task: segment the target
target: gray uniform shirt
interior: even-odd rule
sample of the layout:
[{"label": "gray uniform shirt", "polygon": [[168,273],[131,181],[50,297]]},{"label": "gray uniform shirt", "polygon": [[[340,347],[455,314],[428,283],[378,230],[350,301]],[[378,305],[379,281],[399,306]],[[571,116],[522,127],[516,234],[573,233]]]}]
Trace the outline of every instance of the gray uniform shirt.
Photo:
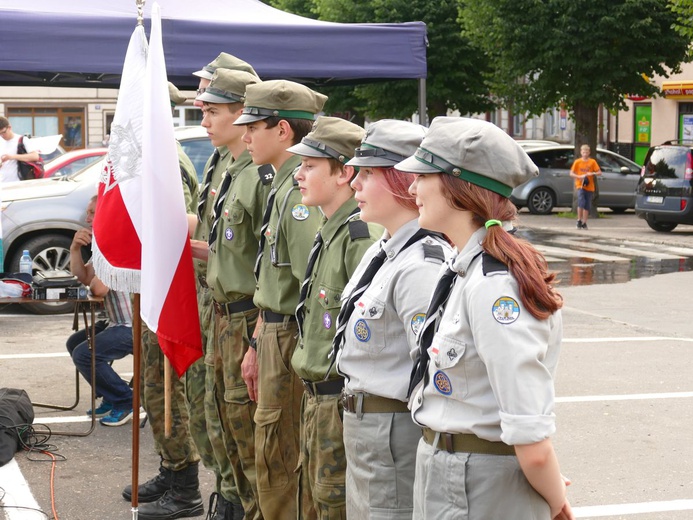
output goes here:
[{"label": "gray uniform shirt", "polygon": [[429,301],[442,262],[435,258],[425,258],[423,243],[441,245],[447,258],[451,252],[450,246],[440,238],[425,237],[402,251],[404,245],[419,229],[417,218],[402,226],[388,241],[386,236],[368,249],[343,292],[342,302],[347,299],[369,263],[382,247],[387,252],[387,258],[370,285],[355,305],[355,309],[347,325],[344,345],[337,359],[338,371],[346,378],[345,387],[348,393],[360,392],[405,401],[412,367],[411,352],[416,349],[416,335],[423,322]]},{"label": "gray uniform shirt", "polygon": [[412,417],[419,424],[440,432],[459,433],[472,433],[483,439],[504,442],[509,445],[534,443],[549,437],[555,430],[553,375],[556,367],[562,335],[562,323],[560,310],[545,320],[538,320],[522,307],[516,280],[508,271],[498,271],[484,275],[482,268],[481,245],[487,229],[482,228],[473,235],[465,246],[451,261],[451,268],[459,274],[429,350],[430,360],[425,386],[420,384],[411,400]]}]

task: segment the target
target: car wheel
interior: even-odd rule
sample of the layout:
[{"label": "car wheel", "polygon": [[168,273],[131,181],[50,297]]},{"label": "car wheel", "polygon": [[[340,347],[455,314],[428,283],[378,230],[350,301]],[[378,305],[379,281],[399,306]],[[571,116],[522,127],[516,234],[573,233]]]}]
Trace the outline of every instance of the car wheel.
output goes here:
[{"label": "car wheel", "polygon": [[[11,272],[19,272],[19,262],[23,250],[28,250],[33,260],[33,270],[34,274],[41,271],[60,270],[69,270],[70,251],[71,239],[63,235],[55,234],[32,237],[18,247],[10,264]],[[37,314],[56,314],[70,312],[74,309],[74,303],[70,302],[61,303],[55,302],[25,304],[31,311]]]},{"label": "car wheel", "polygon": [[650,228],[656,231],[661,232],[670,232],[676,228],[678,224],[676,223],[664,222],[660,222],[656,221],[653,217],[646,217],[646,221]]},{"label": "car wheel", "polygon": [[532,214],[538,214],[543,215],[551,213],[552,210],[555,204],[555,198],[553,193],[549,188],[541,187],[532,191],[527,201],[527,207]]},{"label": "car wheel", "polygon": [[626,212],[628,208],[620,207],[613,207],[609,209],[616,214],[622,214]]}]

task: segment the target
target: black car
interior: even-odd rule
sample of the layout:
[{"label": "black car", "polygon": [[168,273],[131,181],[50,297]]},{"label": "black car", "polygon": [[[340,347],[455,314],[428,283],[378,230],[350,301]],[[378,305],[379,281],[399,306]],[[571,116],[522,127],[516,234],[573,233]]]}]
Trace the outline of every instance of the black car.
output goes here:
[{"label": "black car", "polygon": [[693,225],[693,140],[680,140],[667,142],[650,148],[647,154],[636,191],[635,211],[638,217],[643,218],[652,229],[661,232],[670,232],[680,224],[688,224]]}]

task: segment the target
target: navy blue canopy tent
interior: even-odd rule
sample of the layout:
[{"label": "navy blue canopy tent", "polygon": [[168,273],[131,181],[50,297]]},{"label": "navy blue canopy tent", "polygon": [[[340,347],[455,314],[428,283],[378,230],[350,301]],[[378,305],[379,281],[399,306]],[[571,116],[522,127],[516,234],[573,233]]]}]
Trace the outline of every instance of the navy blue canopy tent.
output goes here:
[{"label": "navy blue canopy tent", "polygon": [[[264,79],[280,78],[324,83],[384,79],[418,79],[425,90],[426,66],[426,28],[424,22],[363,24],[347,24],[312,20],[278,10],[257,0],[157,0],[161,7],[164,45],[169,79],[180,88],[196,88],[198,79],[190,74],[211,61],[223,50],[250,62]],[[135,26],[137,13],[135,0],[7,0],[0,3],[0,24],[4,46],[0,57],[0,85],[83,86],[117,87],[129,38]],[[147,0],[145,7],[145,28],[148,33],[151,8],[155,0]]]}]

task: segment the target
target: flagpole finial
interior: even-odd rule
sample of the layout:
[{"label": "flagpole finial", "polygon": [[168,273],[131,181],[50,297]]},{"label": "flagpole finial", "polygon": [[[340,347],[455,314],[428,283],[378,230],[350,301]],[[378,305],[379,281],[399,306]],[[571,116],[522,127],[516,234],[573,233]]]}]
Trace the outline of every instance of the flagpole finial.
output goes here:
[{"label": "flagpole finial", "polygon": [[136,0],[137,12],[137,25],[143,25],[144,16],[143,15],[145,0]]}]

